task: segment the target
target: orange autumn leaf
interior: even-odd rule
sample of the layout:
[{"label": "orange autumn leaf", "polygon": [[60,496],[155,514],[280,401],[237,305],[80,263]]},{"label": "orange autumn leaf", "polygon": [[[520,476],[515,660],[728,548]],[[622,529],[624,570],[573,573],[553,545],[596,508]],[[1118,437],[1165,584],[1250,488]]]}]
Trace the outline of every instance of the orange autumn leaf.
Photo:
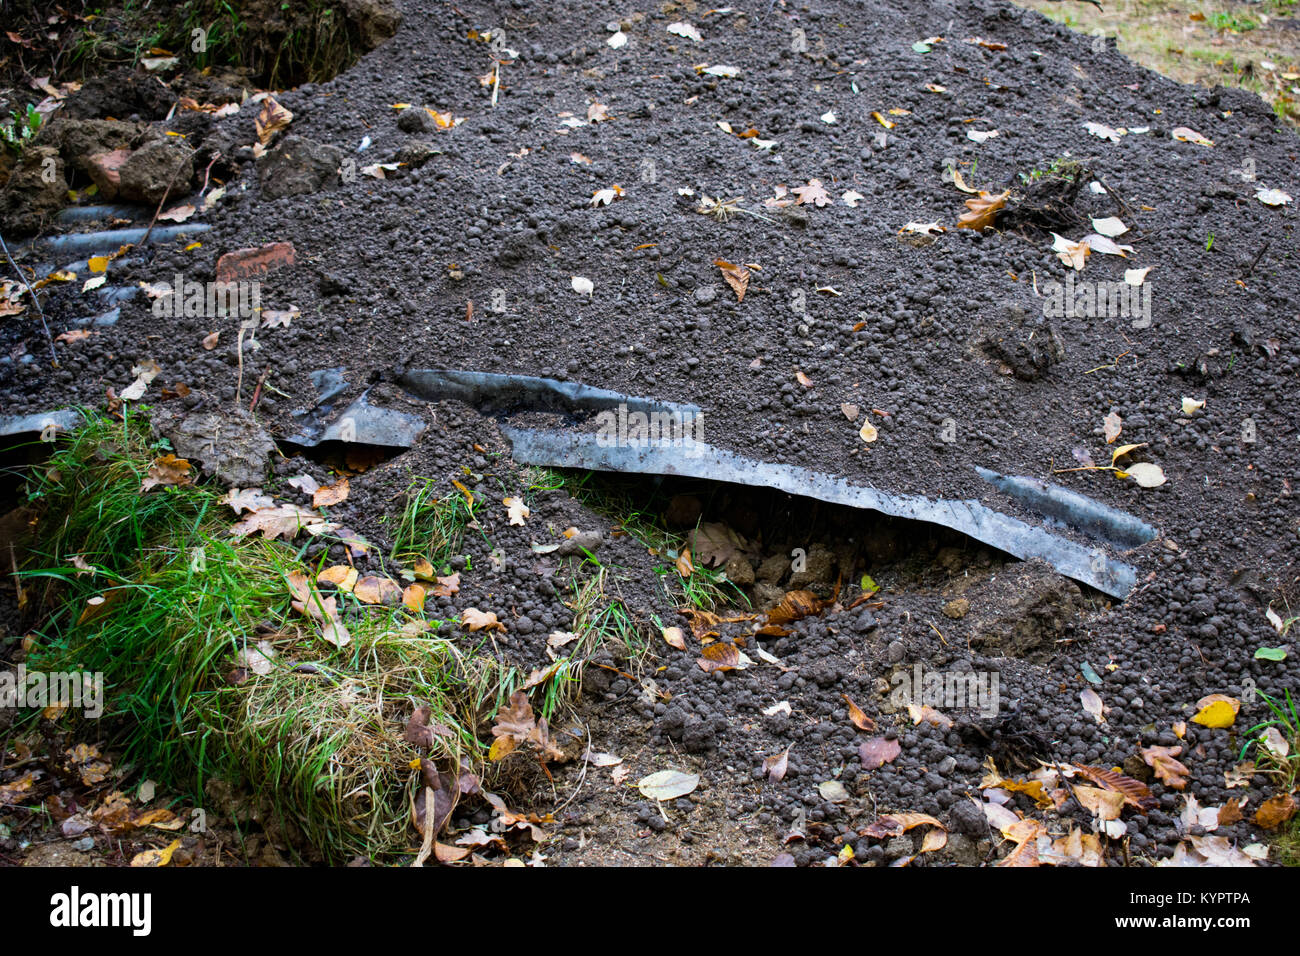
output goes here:
[{"label": "orange autumn leaf", "polygon": [[339,481],[332,485],[320,487],[313,493],[313,506],[318,507],[336,505],[347,499],[350,490],[348,478],[343,476]]},{"label": "orange autumn leaf", "polygon": [[876,723],[846,694],[841,695],[848,705],[849,716],[851,721],[858,729],[866,731],[872,731],[876,729]]},{"label": "orange autumn leaf", "polygon": [[738,648],[731,644],[719,642],[711,645],[703,649],[697,663],[700,668],[707,673],[732,670],[740,663]]},{"label": "orange autumn leaf", "polygon": [[743,266],[734,264],[718,258],[713,260],[713,264],[719,268],[724,279],[736,294],[738,303],[742,301],[746,292],[751,274],[749,270]]},{"label": "orange autumn leaf", "polygon": [[985,191],[980,191],[978,195],[965,201],[968,211],[960,216],[957,223],[957,228],[965,228],[982,231],[993,226],[997,214],[1003,209],[1011,191],[1007,190],[995,196]]}]

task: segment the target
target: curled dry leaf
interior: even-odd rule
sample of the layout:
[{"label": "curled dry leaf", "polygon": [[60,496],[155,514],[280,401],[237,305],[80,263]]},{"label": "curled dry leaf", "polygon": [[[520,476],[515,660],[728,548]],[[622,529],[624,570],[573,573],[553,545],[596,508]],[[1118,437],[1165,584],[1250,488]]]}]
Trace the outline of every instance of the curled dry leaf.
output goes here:
[{"label": "curled dry leaf", "polygon": [[804,590],[788,591],[780,604],[768,612],[767,620],[768,624],[783,625],[796,621],[812,614],[820,613],[827,604],[811,591]]},{"label": "curled dry leaf", "polygon": [[747,289],[751,274],[749,270],[743,266],[734,264],[719,258],[713,260],[713,264],[719,268],[724,279],[736,294],[738,302],[742,302]]},{"label": "curled dry leaf", "polygon": [[939,711],[928,705],[907,704],[909,715],[913,720],[914,725],[926,722],[945,730],[952,729],[953,723],[951,719]]},{"label": "curled dry leaf", "polygon": [[875,721],[868,716],[846,693],[842,695],[848,706],[848,711],[851,722],[859,729],[870,732],[876,729]]},{"label": "curled dry leaf", "polygon": [[778,754],[767,757],[763,763],[763,769],[770,783],[776,783],[783,779],[788,769],[788,761],[789,747]]},{"label": "curled dry leaf", "polygon": [[1212,148],[1215,143],[1189,127],[1181,126],[1174,128],[1171,132],[1171,137],[1177,141],[1188,142],[1207,147]]},{"label": "curled dry leaf", "polygon": [[273,96],[267,95],[258,116],[255,121],[255,126],[258,139],[263,146],[267,145],[275,132],[287,128],[293,119],[293,113],[278,103]]},{"label": "curled dry leaf", "polygon": [[1289,793],[1278,793],[1261,804],[1254,817],[1254,823],[1266,829],[1273,829],[1290,820],[1296,814],[1297,806],[1295,798]]},{"label": "curled dry leaf", "polygon": [[471,632],[482,630],[493,630],[506,631],[505,626],[497,620],[496,612],[484,612],[472,607],[463,610],[461,614],[461,623],[469,628]]},{"label": "curled dry leaf", "polygon": [[964,228],[982,231],[992,227],[999,212],[1003,210],[1010,195],[1010,189],[996,195],[981,190],[978,195],[964,201],[968,211],[960,216],[957,222],[957,228]]},{"label": "curled dry leaf", "polygon": [[697,663],[700,668],[707,673],[711,673],[715,671],[727,671],[735,669],[740,665],[740,653],[738,648],[732,644],[721,642],[717,642],[703,649]]}]

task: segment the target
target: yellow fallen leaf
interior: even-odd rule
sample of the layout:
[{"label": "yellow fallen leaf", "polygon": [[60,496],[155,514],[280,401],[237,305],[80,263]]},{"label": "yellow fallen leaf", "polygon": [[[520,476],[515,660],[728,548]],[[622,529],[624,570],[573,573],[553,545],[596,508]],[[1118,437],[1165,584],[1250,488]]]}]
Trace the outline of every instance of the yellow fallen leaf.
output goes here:
[{"label": "yellow fallen leaf", "polygon": [[135,867],[160,867],[168,865],[174,853],[181,846],[181,839],[176,839],[163,850],[154,849],[143,851],[132,858],[130,866]]},{"label": "yellow fallen leaf", "polygon": [[1234,723],[1239,707],[1239,702],[1222,695],[1211,695],[1198,702],[1199,709],[1192,721],[1207,727],[1219,729],[1229,727]]}]

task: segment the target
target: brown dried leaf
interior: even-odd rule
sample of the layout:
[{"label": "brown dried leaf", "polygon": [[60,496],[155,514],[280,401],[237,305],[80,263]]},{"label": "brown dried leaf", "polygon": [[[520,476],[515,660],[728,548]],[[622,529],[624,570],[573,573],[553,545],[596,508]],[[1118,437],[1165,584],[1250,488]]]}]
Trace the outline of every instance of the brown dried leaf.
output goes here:
[{"label": "brown dried leaf", "polygon": [[859,746],[859,758],[864,770],[871,771],[891,762],[898,757],[901,752],[901,746],[897,739],[889,739],[882,737],[872,737]]},{"label": "brown dried leaf", "polygon": [[176,458],[174,454],[168,454],[154,459],[140,488],[142,493],[156,486],[170,486],[183,487],[193,484],[192,467],[188,460]]},{"label": "brown dried leaf", "polygon": [[871,718],[846,694],[841,695],[848,705],[848,709],[850,720],[858,729],[870,732],[876,729],[875,721]]},{"label": "brown dried leaf", "polygon": [[313,506],[318,507],[336,505],[347,499],[350,490],[348,478],[343,476],[339,481],[334,484],[317,488],[313,495]]},{"label": "brown dried leaf", "polygon": [[366,604],[395,606],[402,601],[402,588],[390,578],[368,575],[359,579],[355,585],[352,592],[359,602]]},{"label": "brown dried leaf", "polygon": [[1178,790],[1184,789],[1188,783],[1189,769],[1175,758],[1183,752],[1182,746],[1167,747],[1159,746],[1139,748],[1143,759],[1152,769],[1158,779],[1165,785]]},{"label": "brown dried leaf", "polygon": [[1263,803],[1256,812],[1254,822],[1259,826],[1266,829],[1274,829],[1289,820],[1296,814],[1297,804],[1293,796],[1288,793],[1278,793]]},{"label": "brown dried leaf", "polygon": [[713,260],[713,264],[721,270],[724,279],[736,294],[738,303],[743,300],[750,278],[751,273],[747,268],[726,261],[719,258]]},{"label": "brown dried leaf", "polygon": [[264,146],[268,144],[273,135],[278,131],[287,128],[293,119],[293,113],[279,104],[273,96],[268,95],[264,101],[258,116],[255,121],[255,126],[259,142]]},{"label": "brown dried leaf", "polygon": [[980,191],[978,195],[965,201],[968,211],[960,216],[957,222],[957,228],[965,228],[982,231],[993,226],[998,213],[1003,210],[1011,190],[1007,190],[995,196],[985,191]]},{"label": "brown dried leaf", "polygon": [[505,627],[497,618],[495,612],[484,612],[472,607],[463,610],[461,614],[461,623],[469,628],[471,632],[485,629],[505,631]]},{"label": "brown dried leaf", "polygon": [[733,644],[718,642],[703,649],[697,663],[700,668],[707,673],[718,671],[728,671],[736,668],[740,664],[738,648]]},{"label": "brown dried leaf", "polygon": [[1108,769],[1072,764],[1073,769],[1103,788],[1124,794],[1126,801],[1135,807],[1145,812],[1158,806],[1158,802],[1148,787],[1140,781]]},{"label": "brown dried leaf", "polygon": [[787,593],[779,605],[768,612],[767,623],[778,625],[788,624],[823,610],[827,603],[811,591],[803,590],[794,590]]}]

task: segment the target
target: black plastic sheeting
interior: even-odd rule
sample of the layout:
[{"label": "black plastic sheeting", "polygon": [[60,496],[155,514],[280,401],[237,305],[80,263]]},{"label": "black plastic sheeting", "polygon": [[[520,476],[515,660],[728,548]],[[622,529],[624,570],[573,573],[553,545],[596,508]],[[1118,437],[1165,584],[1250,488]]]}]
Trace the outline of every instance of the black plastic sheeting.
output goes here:
[{"label": "black plastic sheeting", "polygon": [[[977,466],[977,472],[994,487],[1045,518],[1045,524],[1069,527],[1099,541],[1094,548],[969,500],[949,500],[890,493],[808,468],[763,462],[697,441],[684,443],[679,439],[612,442],[592,432],[516,428],[503,422],[502,433],[512,444],[514,461],[523,464],[706,479],[774,489],[827,502],[942,525],[1021,559],[1040,557],[1064,575],[1122,600],[1136,584],[1136,568],[1106,553],[1107,546],[1122,550],[1154,539],[1156,531],[1138,519],[1072,491],[1036,479],[1003,475]],[[412,394],[430,401],[453,399],[504,412],[541,409],[571,412],[596,412],[625,406],[628,412],[665,413],[689,419],[700,412],[696,406],[665,403],[574,383],[543,378],[451,370],[428,369],[405,372],[398,382]]]},{"label": "black plastic sheeting", "polygon": [[364,392],[330,421],[335,399],[347,388],[344,368],[332,368],[312,372],[313,384],[317,391],[317,404],[309,411],[295,415],[300,430],[283,441],[310,449],[328,440],[403,449],[413,446],[425,426],[424,421],[414,415],[377,406],[368,401],[368,392]]}]

